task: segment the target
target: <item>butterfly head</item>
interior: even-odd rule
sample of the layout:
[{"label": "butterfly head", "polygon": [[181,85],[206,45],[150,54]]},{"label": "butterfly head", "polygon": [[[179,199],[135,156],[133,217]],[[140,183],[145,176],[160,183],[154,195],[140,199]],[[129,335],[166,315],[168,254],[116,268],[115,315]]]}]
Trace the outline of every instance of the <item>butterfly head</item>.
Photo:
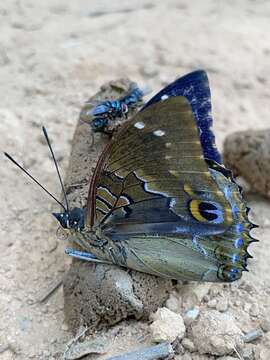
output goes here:
[{"label": "butterfly head", "polygon": [[64,212],[58,213],[53,213],[53,215],[59,222],[61,226],[65,229],[72,229],[78,231],[82,231],[84,228],[84,210],[81,208],[74,207],[76,208],[74,208],[70,210],[65,210]]}]

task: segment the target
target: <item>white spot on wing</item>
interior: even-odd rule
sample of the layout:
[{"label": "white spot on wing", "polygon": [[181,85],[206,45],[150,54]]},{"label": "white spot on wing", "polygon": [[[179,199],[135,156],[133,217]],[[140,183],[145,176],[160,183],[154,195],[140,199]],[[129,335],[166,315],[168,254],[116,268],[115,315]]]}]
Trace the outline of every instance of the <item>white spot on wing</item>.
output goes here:
[{"label": "white spot on wing", "polygon": [[146,125],[142,122],[137,122],[134,124],[134,128],[135,127],[138,129],[143,129],[145,126]]},{"label": "white spot on wing", "polygon": [[160,137],[165,135],[165,131],[161,130],[156,130],[152,133],[155,135]]},{"label": "white spot on wing", "polygon": [[161,100],[163,101],[169,98],[169,96],[165,94],[161,96]]},{"label": "white spot on wing", "polygon": [[176,203],[176,200],[173,198],[172,198],[169,205],[170,208],[173,208]]}]

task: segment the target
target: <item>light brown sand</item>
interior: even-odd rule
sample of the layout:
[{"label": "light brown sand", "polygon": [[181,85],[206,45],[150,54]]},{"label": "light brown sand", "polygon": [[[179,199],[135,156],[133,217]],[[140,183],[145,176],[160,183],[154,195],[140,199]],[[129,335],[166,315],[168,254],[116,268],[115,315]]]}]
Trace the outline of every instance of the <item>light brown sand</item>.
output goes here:
[{"label": "light brown sand", "polygon": [[[88,1],[49,0],[45,2],[30,0],[1,0],[0,5],[0,109],[1,149],[15,155],[53,194],[59,194],[60,189],[53,165],[48,156],[48,150],[41,136],[41,125],[47,126],[61,169],[66,169],[74,126],[83,102],[106,81],[125,76],[152,87],[154,92],[158,90],[166,83],[190,71],[201,68],[208,72],[211,86],[213,103],[214,127],[219,148],[226,135],[237,130],[251,128],[255,129],[269,126],[270,66],[270,45],[269,32],[270,4],[266,1],[198,1],[194,0]],[[9,344],[10,350],[0,353],[0,359],[49,359],[71,336],[63,322],[63,299],[61,289],[45,304],[35,303],[41,291],[45,291],[54,279],[61,277],[69,260],[64,254],[65,243],[57,240],[55,233],[57,225],[50,215],[53,202],[21,174],[2,156],[0,170],[1,193],[0,206],[1,210],[0,327],[0,344],[5,347]],[[248,284],[257,284],[257,300],[261,292],[264,306],[269,309],[270,275],[269,267],[270,203],[255,196],[251,200],[254,221],[262,225],[256,234],[262,241],[252,247],[253,260],[249,274],[245,274],[244,279]],[[137,344],[144,324],[123,325],[112,348],[112,353]]]}]

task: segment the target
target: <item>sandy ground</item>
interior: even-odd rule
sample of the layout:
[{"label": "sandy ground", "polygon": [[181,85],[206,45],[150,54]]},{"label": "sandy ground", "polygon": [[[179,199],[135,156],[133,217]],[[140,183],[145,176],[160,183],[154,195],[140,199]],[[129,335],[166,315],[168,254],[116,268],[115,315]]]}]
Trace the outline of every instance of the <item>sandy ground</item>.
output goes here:
[{"label": "sandy ground", "polygon": [[[270,66],[269,22],[270,16],[270,4],[266,1],[198,1],[194,0],[88,1],[79,0],[72,2],[61,0],[36,1],[32,0],[1,0],[0,5],[0,113],[1,149],[15,155],[53,194],[60,194],[59,184],[41,133],[40,125],[47,125],[58,160],[63,172],[67,165],[71,140],[76,120],[83,102],[106,81],[122,77],[128,77],[157,91],[166,83],[194,69],[202,68],[208,72],[212,92],[214,123],[218,146],[221,150],[225,135],[238,130],[263,128],[269,126]],[[55,234],[57,225],[50,215],[53,202],[23,176],[2,156],[0,168],[1,197],[0,202],[1,211],[0,324],[0,359],[50,359],[56,350],[61,353],[63,346],[71,337],[64,322],[62,290],[57,291],[46,303],[40,304],[36,301],[55,279],[61,278],[69,261],[63,251],[66,244],[58,240]],[[262,226],[255,233],[262,241],[252,247],[253,260],[250,273],[243,280],[250,285],[256,284],[257,296],[263,308],[270,308],[270,276],[269,267],[270,203],[252,194],[250,198],[253,220]],[[145,325],[132,323],[115,330],[116,337],[112,352],[130,348],[140,342]],[[226,296],[231,296],[227,290]]]}]

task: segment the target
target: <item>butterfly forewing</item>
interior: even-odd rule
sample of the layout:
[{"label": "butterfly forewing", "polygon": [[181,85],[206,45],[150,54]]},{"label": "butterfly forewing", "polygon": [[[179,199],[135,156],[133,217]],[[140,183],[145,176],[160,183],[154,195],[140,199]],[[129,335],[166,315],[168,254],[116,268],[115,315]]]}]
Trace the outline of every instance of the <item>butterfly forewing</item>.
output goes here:
[{"label": "butterfly forewing", "polygon": [[[137,233],[153,234],[184,232],[194,234],[202,227],[201,232],[208,234],[221,232],[230,225],[231,219],[229,204],[211,176],[207,164],[204,159],[197,126],[190,105],[184,96],[170,98],[150,106],[136,116],[123,127],[113,140],[109,148],[105,152],[102,168],[96,176],[92,184],[95,188],[96,196],[95,219],[95,225],[100,225],[107,235],[119,236]],[[202,219],[203,209],[199,207],[200,202],[204,202],[207,214],[207,204],[218,203],[222,222],[204,220],[198,223],[198,219]],[[214,213],[213,218],[217,219]]]}]

